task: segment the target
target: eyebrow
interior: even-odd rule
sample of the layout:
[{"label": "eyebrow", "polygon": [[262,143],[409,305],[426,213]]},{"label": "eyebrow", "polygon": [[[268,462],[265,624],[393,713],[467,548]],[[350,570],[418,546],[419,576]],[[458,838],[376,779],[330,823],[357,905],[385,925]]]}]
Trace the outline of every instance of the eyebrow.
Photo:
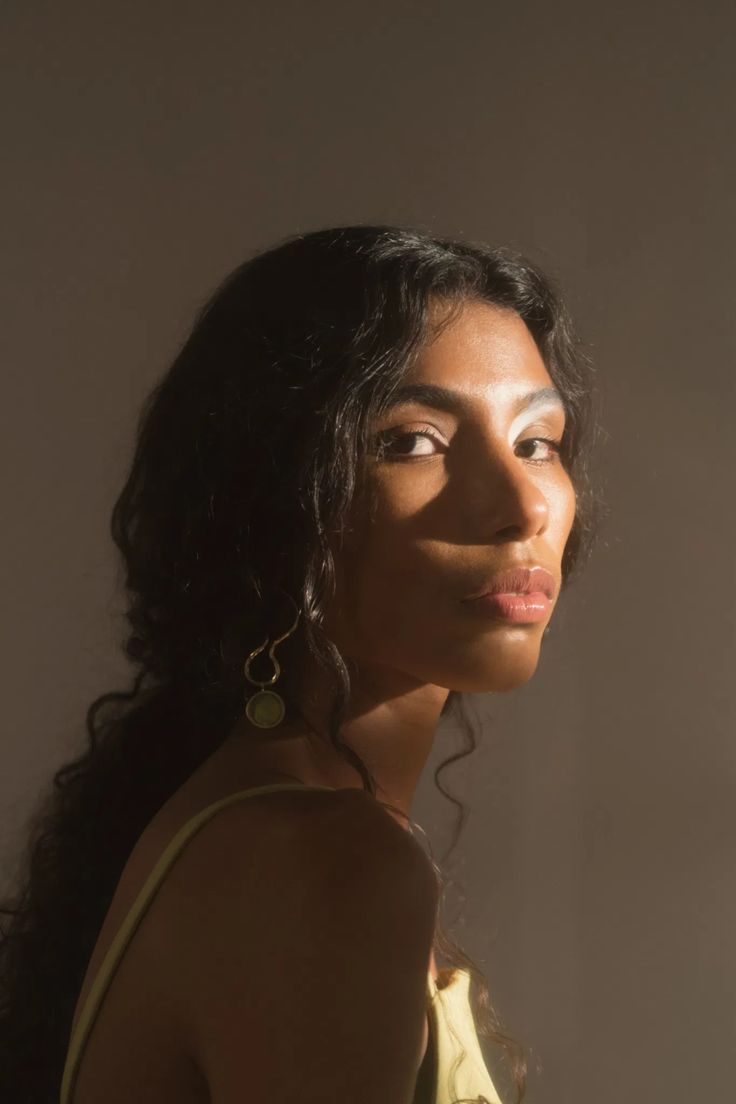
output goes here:
[{"label": "eyebrow", "polygon": [[[452,414],[461,415],[470,409],[472,402],[460,392],[433,384],[423,383],[414,383],[401,386],[391,395],[384,409],[386,412],[396,406],[413,402],[443,410]],[[561,393],[554,387],[546,387],[529,392],[518,399],[513,408],[514,415],[551,404],[560,406],[564,412],[565,406]]]}]

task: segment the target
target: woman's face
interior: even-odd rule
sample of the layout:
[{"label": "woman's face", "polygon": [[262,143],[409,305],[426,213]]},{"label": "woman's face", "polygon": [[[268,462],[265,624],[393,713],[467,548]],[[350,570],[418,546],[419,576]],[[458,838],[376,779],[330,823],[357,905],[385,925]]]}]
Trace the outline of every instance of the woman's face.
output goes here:
[{"label": "woman's face", "polygon": [[[421,354],[400,386],[427,384],[451,392],[450,403],[404,401],[388,410],[372,428],[372,439],[385,434],[383,457],[372,447],[366,459],[365,482],[377,501],[374,521],[360,497],[354,503],[350,530],[336,556],[338,589],[324,625],[343,653],[387,685],[427,684],[465,692],[510,690],[528,680],[536,668],[543,633],[559,593],[562,555],[574,520],[576,494],[555,448],[538,438],[560,442],[566,424],[563,405],[554,395],[525,410],[524,399],[553,384],[529,330],[518,314],[475,300],[466,303],[458,317]],[[545,567],[555,579],[554,598],[542,621],[517,623],[485,616],[463,599],[494,574],[517,565]],[[435,303],[435,319],[443,309]]]}]

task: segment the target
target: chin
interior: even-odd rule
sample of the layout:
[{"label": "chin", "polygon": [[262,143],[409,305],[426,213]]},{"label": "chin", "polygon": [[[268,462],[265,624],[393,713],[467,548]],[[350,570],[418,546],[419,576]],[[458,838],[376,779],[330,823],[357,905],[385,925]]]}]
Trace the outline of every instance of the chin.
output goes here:
[{"label": "chin", "polygon": [[490,668],[486,665],[484,670],[474,672],[469,668],[461,675],[456,676],[448,683],[441,683],[454,691],[468,693],[499,693],[511,691],[525,684],[533,677],[538,665],[538,654],[525,663],[499,664]]}]

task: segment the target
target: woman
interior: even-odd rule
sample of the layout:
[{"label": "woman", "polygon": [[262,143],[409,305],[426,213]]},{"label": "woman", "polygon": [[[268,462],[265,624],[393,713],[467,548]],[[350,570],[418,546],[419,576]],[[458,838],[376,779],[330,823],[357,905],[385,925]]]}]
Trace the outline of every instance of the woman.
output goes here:
[{"label": "woman", "polygon": [[[113,511],[112,534],[125,562],[130,630],[125,650],[137,669],[131,692],[105,694],[88,709],[89,750],[61,769],[34,823],[23,884],[8,913],[2,956],[2,1099],[21,1102],[191,1104],[267,1099],[376,1104],[499,1098],[478,1046],[479,1034],[499,1043],[511,1058],[517,1101],[523,1096],[525,1061],[491,1009],[483,976],[439,925],[441,873],[412,832],[411,802],[440,720],[464,694],[511,690],[531,678],[560,591],[591,552],[599,503],[587,476],[594,431],[592,373],[559,296],[539,269],[511,250],[441,239],[411,229],[360,225],[298,235],[246,261],[215,294],[143,411],[132,469]],[[480,992],[469,1004],[471,976]]]}]

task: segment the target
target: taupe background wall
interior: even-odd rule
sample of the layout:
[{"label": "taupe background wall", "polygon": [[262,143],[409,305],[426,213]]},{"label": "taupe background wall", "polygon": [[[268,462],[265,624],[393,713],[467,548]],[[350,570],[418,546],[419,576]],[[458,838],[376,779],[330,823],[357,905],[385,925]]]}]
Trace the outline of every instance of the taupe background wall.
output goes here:
[{"label": "taupe background wall", "polygon": [[[124,680],[108,515],[128,462],[138,404],[174,354],[205,294],[246,254],[292,232],[354,221],[405,222],[521,248],[561,280],[598,366],[607,434],[600,456],[611,512],[596,560],[557,613],[535,677],[517,692],[474,699],[485,723],[480,751],[442,777],[472,810],[452,870],[468,899],[458,937],[485,969],[508,1029],[532,1048],[529,1104],[612,1104],[631,1099],[673,1104],[731,1098],[736,1044],[734,638],[734,10],[731,4],[454,3],[148,4],[13,4],[4,10],[3,271],[4,538],[3,543],[3,870],[9,878],[23,826],[41,785],[80,745],[88,700]],[[453,810],[434,790],[432,770],[458,740],[447,725],[419,790],[414,814],[443,851]]]}]

